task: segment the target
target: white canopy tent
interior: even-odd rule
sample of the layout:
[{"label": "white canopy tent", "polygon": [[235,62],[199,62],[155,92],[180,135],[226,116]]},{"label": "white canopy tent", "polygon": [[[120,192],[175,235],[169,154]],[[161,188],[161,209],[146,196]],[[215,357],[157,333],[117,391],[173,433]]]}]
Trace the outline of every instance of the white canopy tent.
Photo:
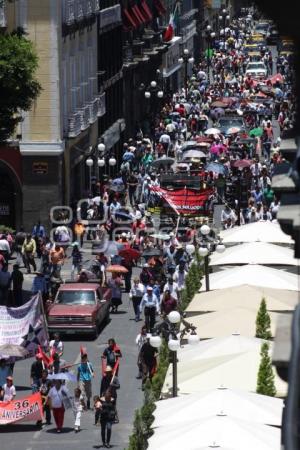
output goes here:
[{"label": "white canopy tent", "polygon": [[246,420],[250,422],[280,426],[282,420],[283,400],[254,393],[218,387],[218,388],[188,395],[169,399],[156,402],[156,408],[153,414],[155,418],[152,427],[162,427],[170,425],[177,426],[189,421],[191,416],[200,423],[203,419],[221,412],[228,414],[232,418]]},{"label": "white canopy tent", "polygon": [[187,317],[189,317],[196,312],[205,312],[220,311],[231,308],[241,307],[257,311],[263,297],[266,299],[267,309],[271,311],[290,311],[294,309],[298,302],[298,292],[280,289],[275,289],[258,286],[241,285],[233,287],[204,292],[195,295],[193,299],[186,309]]},{"label": "white canopy tent", "polygon": [[[228,308],[228,309],[205,314],[201,314],[188,318],[188,321],[196,327],[198,336],[202,339],[205,339],[217,337],[222,337],[235,333],[248,337],[254,337],[256,332],[256,324],[255,326],[257,312],[254,310],[243,308]],[[269,313],[271,321],[271,333],[274,337],[277,322],[279,317],[279,313],[274,313]]]},{"label": "white canopy tent", "polygon": [[[227,288],[246,284],[256,286],[261,286],[270,288],[290,290],[298,291],[298,276],[284,271],[259,265],[245,265],[224,270],[216,273],[210,274],[210,290]],[[205,291],[205,281],[201,287],[200,291]]]},{"label": "white canopy tent", "polygon": [[284,266],[289,265],[296,266],[299,264],[298,259],[294,258],[294,253],[292,249],[264,242],[251,242],[227,248],[224,253],[220,253],[214,252],[210,259],[210,266],[245,264],[279,265]]},{"label": "white canopy tent", "polygon": [[175,427],[172,425],[163,427],[156,430],[154,434],[149,440],[149,445],[148,450],[172,450],[176,449],[197,450],[203,446],[214,446],[221,445],[237,450],[280,450],[280,429],[264,425],[233,419],[228,416],[223,416],[219,415],[206,418],[199,423],[191,417],[190,421]]},{"label": "white canopy tent", "polygon": [[285,234],[281,229],[279,224],[277,223],[265,221],[261,221],[221,231],[220,236],[224,244],[233,243],[260,242],[274,243],[285,244],[292,244],[293,241],[290,236]]},{"label": "white canopy tent", "polygon": [[[260,362],[260,354],[259,350],[255,350],[246,352],[191,361],[179,361],[178,366],[178,394],[181,395],[212,389],[222,386],[234,389],[239,389],[251,392],[256,392],[258,371]],[[163,397],[169,397],[172,390],[172,364],[168,369],[162,391]],[[274,370],[276,393],[277,397],[284,397],[287,392],[287,384],[280,379]]]},{"label": "white canopy tent", "polygon": [[197,345],[186,345],[180,348],[177,352],[178,360],[182,363],[186,362],[186,363],[202,359],[213,358],[221,356],[237,354],[250,351],[260,351],[262,343],[266,341],[253,337],[248,337],[237,334],[232,334],[224,337],[217,337],[210,339],[201,340]]}]

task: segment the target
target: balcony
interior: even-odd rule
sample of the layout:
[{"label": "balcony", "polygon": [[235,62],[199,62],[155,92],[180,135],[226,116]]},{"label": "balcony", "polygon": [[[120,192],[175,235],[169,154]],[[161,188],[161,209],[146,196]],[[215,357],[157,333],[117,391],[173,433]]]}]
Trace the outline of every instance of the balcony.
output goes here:
[{"label": "balcony", "polygon": [[100,0],[61,0],[62,8],[62,33],[63,37],[71,33],[73,33],[82,28],[92,26],[96,19],[96,14],[100,13]]},{"label": "balcony", "polygon": [[117,5],[120,5],[120,0],[101,0],[100,3],[100,11],[104,10],[105,9],[113,7]]},{"label": "balcony", "polygon": [[89,105],[90,112],[89,123],[91,124],[95,123],[97,121],[99,105],[98,106],[99,101],[98,98],[95,98]]},{"label": "balcony", "polygon": [[81,133],[81,116],[80,112],[77,112],[73,114],[67,119],[68,126],[67,124],[67,135],[69,138],[73,138],[77,136]]},{"label": "balcony", "polygon": [[81,131],[87,130],[86,129],[89,127],[90,123],[90,107],[91,106],[87,105],[83,107],[79,112],[81,120]]},{"label": "balcony", "polygon": [[102,117],[106,112],[106,95],[104,91],[98,98],[97,100],[98,110],[97,115],[98,117]]}]

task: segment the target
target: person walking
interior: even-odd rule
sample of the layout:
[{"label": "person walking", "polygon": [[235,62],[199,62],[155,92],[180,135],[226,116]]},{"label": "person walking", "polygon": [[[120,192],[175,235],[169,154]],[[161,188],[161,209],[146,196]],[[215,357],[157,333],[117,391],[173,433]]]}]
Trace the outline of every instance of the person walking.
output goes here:
[{"label": "person walking", "polygon": [[122,281],[118,273],[112,273],[112,278],[109,279],[107,284],[108,284],[109,289],[110,287],[112,291],[111,306],[111,311],[112,313],[116,313],[118,309],[118,308],[122,303],[122,291],[121,289]]},{"label": "person walking", "polygon": [[86,354],[82,354],[81,358],[81,362],[78,367],[77,376],[77,381],[79,385],[80,386],[78,386],[81,391],[86,402],[87,409],[90,409],[90,400],[92,396],[92,378],[94,378],[94,372],[93,368],[91,364],[88,360],[88,355]]},{"label": "person walking", "polygon": [[157,363],[156,359],[157,353],[157,349],[151,346],[150,342],[150,338],[147,336],[146,342],[142,345],[139,355],[140,362],[142,369],[142,390],[148,378],[151,381],[154,374],[156,370]]},{"label": "person walking", "polygon": [[30,381],[32,390],[32,394],[38,392],[40,388],[43,370],[44,368],[41,355],[40,356],[38,352],[36,354],[36,360],[32,363],[31,368],[30,377]]},{"label": "person walking", "polygon": [[104,395],[109,390],[114,400],[115,410],[115,422],[119,421],[118,417],[117,406],[117,391],[120,387],[120,383],[118,378],[113,370],[110,366],[106,366],[105,373],[103,377],[102,378],[100,388],[100,397]]},{"label": "person walking", "polygon": [[152,332],[153,328],[155,324],[155,317],[156,313],[159,314],[160,310],[159,304],[159,300],[155,294],[153,294],[153,289],[151,286],[147,286],[146,291],[146,293],[144,294],[139,307],[140,309],[140,313],[142,312],[144,307],[145,322],[147,329],[148,332]]},{"label": "person walking", "polygon": [[31,267],[32,265],[34,271],[36,271],[36,264],[34,258],[34,257],[36,250],[36,243],[35,241],[30,234],[27,234],[22,247],[22,254],[24,259],[24,263],[28,274],[31,273]]},{"label": "person walking", "polygon": [[71,256],[72,258],[71,281],[72,280],[74,280],[75,272],[76,269],[77,273],[78,275],[82,269],[82,254],[79,248],[79,246],[78,242],[74,242],[72,245],[73,247]]},{"label": "person walking", "polygon": [[138,348],[138,359],[137,357],[138,374],[137,379],[141,379],[143,371],[142,370],[142,362],[140,356],[140,351],[143,345],[147,340],[147,329],[145,325],[143,325],[140,332],[137,336],[135,341]]},{"label": "person walking", "polygon": [[137,323],[140,319],[140,304],[145,290],[144,285],[140,282],[138,277],[134,277],[133,283],[129,293],[129,298],[130,298],[132,302],[135,315],[135,320]]},{"label": "person walking", "polygon": [[[117,362],[120,357],[122,357],[122,354],[120,349],[113,338],[108,339],[108,347],[105,348],[101,357],[102,359],[106,360],[106,366],[111,366],[114,370]],[[118,368],[115,370],[117,370],[116,374],[118,374]]]},{"label": "person walking", "polygon": [[67,398],[68,396],[68,392],[66,388],[62,383],[61,380],[55,380],[55,384],[49,391],[46,403],[50,405],[50,409],[52,409],[53,414],[56,425],[56,429],[57,433],[61,433],[64,421],[64,415],[65,411],[64,404],[64,397]]},{"label": "person walking", "polygon": [[104,395],[105,396],[100,397],[101,405],[101,417],[100,415],[101,433],[102,443],[105,448],[111,448],[110,442],[111,438],[112,429],[112,425],[115,420],[116,412],[114,401],[115,400],[112,396],[110,390],[107,390]]},{"label": "person walking", "polygon": [[51,381],[47,379],[48,375],[48,370],[43,368],[42,375],[40,382],[40,386],[39,390],[41,394],[42,400],[43,410],[47,425],[50,425],[51,421],[51,412],[50,407],[47,401],[47,397],[50,390],[52,386],[51,385]]},{"label": "person walking", "polygon": [[13,305],[14,307],[18,307],[22,305],[23,303],[23,292],[22,290],[24,278],[23,274],[19,269],[19,265],[14,263],[13,267],[13,271],[11,275],[12,288],[13,298]]},{"label": "person walking", "polygon": [[13,377],[9,375],[9,376],[6,377],[6,382],[3,386],[4,395],[3,397],[3,401],[6,402],[12,401],[15,398],[16,394],[16,389],[13,383]]},{"label": "person walking", "polygon": [[74,393],[73,408],[75,417],[74,430],[76,433],[81,430],[80,429],[82,411],[84,410],[86,406],[85,405],[84,398],[81,392],[81,388],[75,388]]}]

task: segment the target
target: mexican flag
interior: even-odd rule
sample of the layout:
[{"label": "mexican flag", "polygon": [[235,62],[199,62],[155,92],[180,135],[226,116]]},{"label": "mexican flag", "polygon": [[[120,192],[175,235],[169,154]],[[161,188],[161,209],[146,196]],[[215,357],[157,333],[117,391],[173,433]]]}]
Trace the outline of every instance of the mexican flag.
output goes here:
[{"label": "mexican flag", "polygon": [[171,13],[168,26],[165,31],[163,38],[164,41],[166,42],[170,42],[174,36],[175,25],[174,20],[174,15],[175,14]]}]

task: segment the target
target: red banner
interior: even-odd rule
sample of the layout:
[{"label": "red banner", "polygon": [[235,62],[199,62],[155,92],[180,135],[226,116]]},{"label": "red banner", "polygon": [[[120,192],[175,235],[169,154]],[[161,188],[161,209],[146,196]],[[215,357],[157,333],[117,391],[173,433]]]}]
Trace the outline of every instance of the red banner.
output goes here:
[{"label": "red banner", "polygon": [[5,425],[14,423],[18,423],[28,421],[33,421],[35,422],[43,419],[43,411],[41,395],[39,392],[26,397],[21,399],[15,400],[8,402],[0,402],[0,425]]},{"label": "red banner", "polygon": [[173,191],[168,190],[155,186],[151,187],[151,191],[155,193],[164,198],[165,201],[176,211],[178,215],[180,214],[197,215],[195,214],[208,215],[208,202],[213,193],[213,189],[206,189],[201,191],[197,191],[185,188]]}]

